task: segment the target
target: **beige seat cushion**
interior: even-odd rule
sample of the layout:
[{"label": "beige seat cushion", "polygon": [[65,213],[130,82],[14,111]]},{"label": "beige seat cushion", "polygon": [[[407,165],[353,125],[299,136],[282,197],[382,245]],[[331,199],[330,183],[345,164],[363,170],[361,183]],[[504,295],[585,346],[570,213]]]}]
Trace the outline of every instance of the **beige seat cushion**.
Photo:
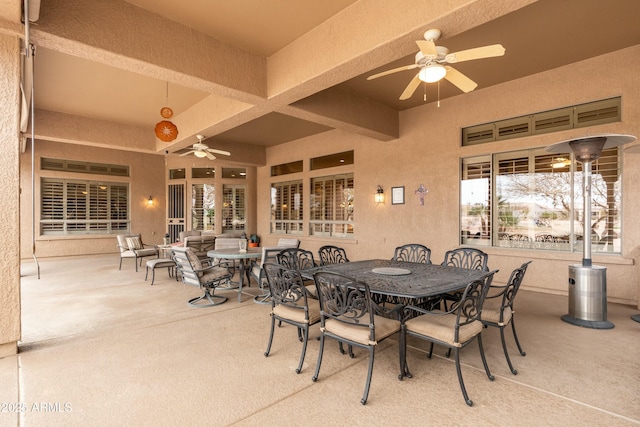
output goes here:
[{"label": "beige seat cushion", "polygon": [[512,311],[510,307],[505,307],[503,315],[503,321],[504,322],[500,323],[500,308],[502,301],[502,297],[491,299],[485,299],[482,310],[481,317],[482,321],[497,324],[501,326],[507,325],[510,321],[512,317]]},{"label": "beige seat cushion", "polygon": [[208,270],[202,274],[201,279],[201,283],[206,283],[215,281],[225,277],[230,276],[226,268],[219,267],[215,267]]},{"label": "beige seat cushion", "polygon": [[317,290],[315,284],[311,283],[313,284],[307,285],[306,284],[305,288],[309,297],[313,299],[317,299],[317,294],[316,296]]},{"label": "beige seat cushion", "polygon": [[[481,321],[476,321],[460,327],[459,334],[459,342],[454,341],[455,328],[456,318],[455,314],[434,315],[430,314],[425,314],[406,321],[406,330],[413,332],[429,337],[456,347],[461,347],[461,344],[469,340],[480,333],[483,327]],[[432,313],[442,313],[437,310]]]},{"label": "beige seat cushion", "polygon": [[370,332],[368,327],[364,327],[347,324],[333,319],[327,319],[325,323],[325,330],[333,334],[363,345],[376,345],[376,343],[400,330],[400,322],[393,319],[389,319],[376,315],[374,316],[375,332],[375,337],[376,341],[370,342]]},{"label": "beige seat cushion", "polygon": [[[300,323],[305,323],[306,321],[304,313],[304,310],[290,307],[282,304],[279,304],[274,307],[273,312],[276,316],[294,321]],[[313,299],[308,299],[309,311],[309,319],[308,323],[311,324],[317,323],[320,319],[320,309],[318,301]],[[303,300],[299,300],[299,305],[303,305]]]},{"label": "beige seat cushion", "polygon": [[139,257],[142,257],[155,255],[157,254],[157,250],[154,248],[146,248],[148,249],[143,249],[137,250],[135,251]]}]

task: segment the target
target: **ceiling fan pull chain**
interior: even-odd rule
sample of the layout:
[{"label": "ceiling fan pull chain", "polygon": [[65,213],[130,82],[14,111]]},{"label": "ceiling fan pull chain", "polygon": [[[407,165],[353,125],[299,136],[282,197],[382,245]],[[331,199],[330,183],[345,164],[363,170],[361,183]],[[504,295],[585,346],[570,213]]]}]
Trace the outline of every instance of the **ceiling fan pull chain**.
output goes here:
[{"label": "ceiling fan pull chain", "polygon": [[437,98],[437,106],[439,109],[440,105],[440,81],[438,81],[437,84],[438,95]]}]

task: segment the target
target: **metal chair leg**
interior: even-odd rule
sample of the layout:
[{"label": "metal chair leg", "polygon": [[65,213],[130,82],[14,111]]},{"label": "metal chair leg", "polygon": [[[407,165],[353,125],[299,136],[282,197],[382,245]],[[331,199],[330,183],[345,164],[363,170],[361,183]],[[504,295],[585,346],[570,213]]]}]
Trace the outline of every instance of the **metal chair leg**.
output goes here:
[{"label": "metal chair leg", "polygon": [[[211,292],[209,288],[205,288],[204,294],[202,296],[194,298],[188,301],[189,305],[200,308],[209,307],[222,304],[227,301],[227,297],[215,295]],[[205,304],[199,303],[205,300],[209,301],[209,304]]]},{"label": "metal chair leg", "polygon": [[507,348],[504,333],[504,327],[500,327],[500,333],[503,350],[509,367],[512,373],[512,374],[517,375],[517,371],[513,366],[510,359]]},{"label": "metal chair leg", "polygon": [[313,382],[316,382],[318,378],[322,360],[324,347],[325,336],[323,333],[320,338],[320,345],[319,349],[318,358],[315,371],[313,376],[312,379]]},{"label": "metal chair leg", "polygon": [[367,402],[372,376],[374,363],[375,347],[370,345],[369,358],[369,364],[366,383],[364,392],[363,397],[361,400],[362,405],[365,405]]},{"label": "metal chair leg", "polygon": [[300,358],[299,364],[296,370],[296,373],[300,373],[302,369],[306,352],[307,345],[308,341],[308,335],[309,331],[308,327],[305,327],[303,333],[303,345]]},{"label": "metal chair leg", "polygon": [[275,318],[272,314],[271,317],[271,324],[270,335],[268,345],[266,350],[264,354],[266,358],[267,357],[269,356],[274,334],[275,326]]},{"label": "metal chair leg", "polygon": [[516,333],[514,319],[512,314],[511,322],[512,330],[514,337],[516,343],[519,351],[522,356],[526,356],[526,354],[522,349],[520,344]]},{"label": "metal chair leg", "polygon": [[462,376],[459,357],[459,348],[455,348],[454,351],[454,356],[457,374],[458,376],[459,383],[464,399],[468,406],[472,406],[473,404],[472,400],[469,399],[464,383]]}]

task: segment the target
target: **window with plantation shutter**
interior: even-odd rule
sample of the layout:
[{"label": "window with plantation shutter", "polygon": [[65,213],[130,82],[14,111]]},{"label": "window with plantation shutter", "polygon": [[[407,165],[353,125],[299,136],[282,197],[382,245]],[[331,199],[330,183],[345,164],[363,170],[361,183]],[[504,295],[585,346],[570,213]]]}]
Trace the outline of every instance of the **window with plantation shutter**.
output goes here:
[{"label": "window with plantation shutter", "polygon": [[498,154],[462,160],[461,193],[461,243],[473,245],[582,252],[584,222],[588,223],[591,229],[592,252],[620,252],[622,231],[619,212],[622,198],[620,159],[619,148],[604,150],[599,159],[592,162],[592,193],[591,218],[584,218],[583,175],[582,164],[575,161],[571,152],[549,154],[544,148]]},{"label": "window with plantation shutter", "polygon": [[303,234],[303,185],[302,180],[295,180],[297,181],[273,183],[271,186],[271,232],[275,234]]},{"label": "window with plantation shutter", "polygon": [[192,184],[192,229],[202,231],[215,229],[215,186],[208,184]]},{"label": "window with plantation shutter", "polygon": [[42,178],[41,183],[41,200],[40,235],[47,235],[109,234],[129,231],[129,208],[128,185],[119,183],[112,183],[46,178]]},{"label": "window with plantation shutter", "polygon": [[246,204],[245,189],[245,185],[223,185],[222,231],[222,232],[245,231],[245,226]]},{"label": "window with plantation shutter", "polygon": [[315,178],[311,179],[310,222],[310,235],[332,237],[353,238],[354,234],[354,182],[353,173]]}]

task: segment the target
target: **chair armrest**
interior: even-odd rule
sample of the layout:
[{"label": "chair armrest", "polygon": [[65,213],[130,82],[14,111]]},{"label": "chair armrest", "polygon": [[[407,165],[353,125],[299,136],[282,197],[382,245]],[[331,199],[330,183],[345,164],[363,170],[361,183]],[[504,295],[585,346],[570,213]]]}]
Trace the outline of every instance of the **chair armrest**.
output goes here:
[{"label": "chair armrest", "polygon": [[383,317],[394,319],[401,321],[402,320],[405,307],[403,304],[396,304],[393,308],[389,308],[385,306],[381,306],[376,303],[372,301],[372,307],[374,311],[374,314],[379,315]]},{"label": "chair armrest", "polygon": [[448,311],[437,310],[431,311],[420,307],[409,305],[404,308],[401,319],[403,323],[407,320],[411,318],[415,317],[414,313],[424,314],[425,315],[442,316],[452,314],[458,309],[457,304],[453,304]]},{"label": "chair armrest", "polygon": [[[508,287],[508,283],[507,285],[501,286],[491,285],[487,294],[485,298],[486,299],[491,299],[501,297],[504,295]],[[497,289],[501,290],[496,293],[492,293],[492,290],[496,290]]]}]

